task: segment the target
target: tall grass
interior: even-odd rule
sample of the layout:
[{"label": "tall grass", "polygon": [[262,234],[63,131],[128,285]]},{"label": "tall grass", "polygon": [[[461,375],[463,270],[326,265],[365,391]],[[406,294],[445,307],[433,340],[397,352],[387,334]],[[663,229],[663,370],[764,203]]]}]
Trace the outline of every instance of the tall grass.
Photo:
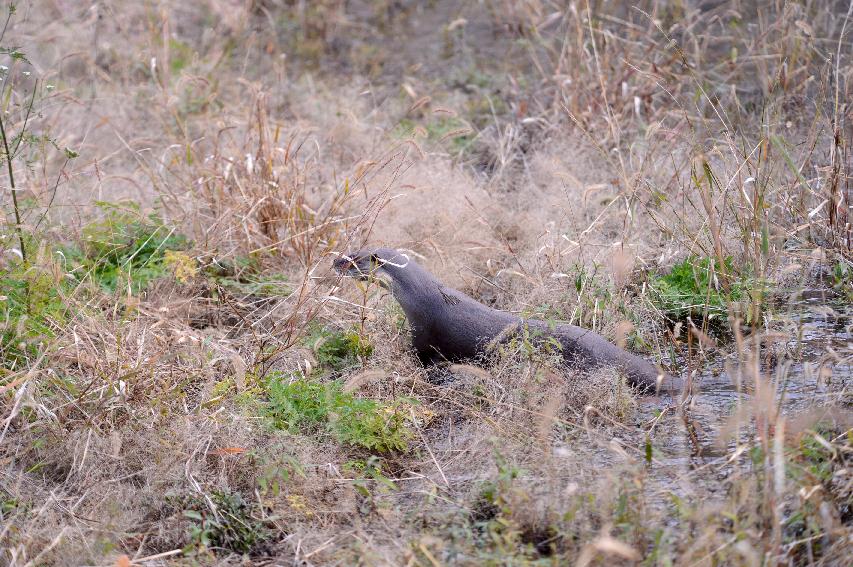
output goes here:
[{"label": "tall grass", "polygon": [[[9,565],[297,562],[312,564],[500,565],[593,564],[842,565],[851,551],[850,313],[838,300],[853,280],[850,234],[850,7],[841,2],[730,2],[717,5],[662,1],[358,3],[206,0],[198,3],[46,2],[18,8],[1,43],[22,46],[34,63],[9,65],[3,124],[9,137],[32,130],[4,177],[21,201],[0,200],[7,214],[0,259],[0,558]],[[567,372],[523,339],[481,364],[424,369],[410,353],[404,317],[380,288],[341,281],[330,270],[331,259],[369,242],[408,247],[438,275],[486,302],[539,317],[582,324],[657,359],[689,380],[682,399],[638,399],[613,372]],[[801,321],[799,296],[825,294],[815,322]],[[27,71],[39,75],[38,112],[29,118]]]}]

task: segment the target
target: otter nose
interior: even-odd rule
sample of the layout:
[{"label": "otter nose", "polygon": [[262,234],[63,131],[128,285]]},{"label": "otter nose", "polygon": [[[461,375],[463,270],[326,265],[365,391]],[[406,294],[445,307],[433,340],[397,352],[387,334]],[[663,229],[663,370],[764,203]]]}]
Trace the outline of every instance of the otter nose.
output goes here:
[{"label": "otter nose", "polygon": [[334,268],[339,272],[344,273],[352,269],[355,265],[353,261],[345,257],[340,257],[335,259],[333,263]]}]

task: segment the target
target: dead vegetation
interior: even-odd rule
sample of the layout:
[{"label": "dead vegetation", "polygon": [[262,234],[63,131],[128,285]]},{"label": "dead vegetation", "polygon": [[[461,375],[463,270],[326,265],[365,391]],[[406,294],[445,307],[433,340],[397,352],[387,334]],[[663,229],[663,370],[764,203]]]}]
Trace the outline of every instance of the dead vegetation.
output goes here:
[{"label": "dead vegetation", "polygon": [[[192,3],[53,0],[18,4],[2,38],[4,171],[6,223],[0,236],[0,562],[11,565],[261,564],[348,565],[669,565],[842,565],[850,553],[853,491],[850,403],[852,266],[850,218],[850,9],[842,2],[444,2],[317,2],[208,0]],[[404,247],[449,284],[497,307],[592,328],[691,380],[686,399],[637,399],[614,372],[566,372],[526,340],[515,341],[482,364],[423,369],[408,349],[404,315],[382,290],[340,280],[329,271],[333,257],[369,242]]]}]

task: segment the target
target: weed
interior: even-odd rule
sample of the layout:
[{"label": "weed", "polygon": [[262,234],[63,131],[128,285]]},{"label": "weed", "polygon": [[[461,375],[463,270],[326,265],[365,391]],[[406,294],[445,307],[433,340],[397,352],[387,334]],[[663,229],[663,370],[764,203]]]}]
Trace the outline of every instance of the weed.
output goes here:
[{"label": "weed", "polygon": [[2,320],[0,331],[0,365],[11,370],[19,368],[24,362],[35,360],[47,340],[55,336],[56,329],[66,320],[67,305],[64,300],[64,294],[69,293],[60,277],[58,267],[42,249],[32,265],[28,262],[15,264],[8,271],[0,271],[0,288],[3,294],[0,300],[0,316]]},{"label": "weed", "polygon": [[278,373],[274,373],[268,377],[266,387],[268,400],[267,413],[277,428],[293,431],[309,432],[324,429],[332,433],[340,442],[381,453],[406,451],[413,434],[408,425],[409,418],[406,411],[411,403],[402,399],[389,404],[358,397],[344,391],[341,382],[317,383],[301,378],[286,377]]},{"label": "weed", "polygon": [[542,364],[558,362],[561,358],[563,346],[557,339],[549,335],[546,330],[525,326],[518,332],[513,334],[506,343],[500,345],[498,353],[502,356],[507,356],[519,354],[528,362]]},{"label": "weed", "polygon": [[246,295],[264,298],[282,297],[286,297],[292,293],[292,289],[285,275],[273,273],[271,274],[260,274],[253,276],[249,276],[245,281],[239,282],[229,282],[226,287],[230,287],[236,291]]},{"label": "weed", "polygon": [[7,521],[6,519],[15,513],[21,506],[21,502],[4,491],[0,492],[0,521]]},{"label": "weed", "polygon": [[291,380],[287,377],[274,372],[268,379],[267,392],[269,406],[267,412],[277,428],[293,431],[312,428],[327,421],[329,413],[334,404],[335,389],[321,383],[311,382],[299,378]]},{"label": "weed", "polygon": [[253,515],[252,507],[247,503],[239,492],[230,492],[226,490],[214,490],[209,494],[210,502],[216,511],[212,512],[206,499],[195,497],[184,502],[183,516],[191,521],[190,536],[192,543],[186,551],[203,552],[207,550],[224,550],[244,554],[250,553],[267,539],[269,535],[266,526]]},{"label": "weed", "polygon": [[[740,300],[744,295],[745,284],[742,279],[727,291],[721,285],[717,273],[720,269],[711,258],[690,257],[675,265],[666,275],[651,277],[651,287],[655,301],[666,316],[675,321],[685,321],[689,318],[696,321],[707,322],[710,327],[718,331],[725,331],[730,302]],[[729,273],[733,272],[733,263],[730,257],[726,259],[725,271]]]},{"label": "weed", "polygon": [[317,358],[320,369],[329,369],[333,371],[339,371],[358,364],[373,353],[373,345],[364,337],[355,330],[344,332],[335,332],[322,327],[316,327],[306,340],[311,344]]},{"label": "weed", "polygon": [[612,291],[602,284],[599,277],[600,266],[596,264],[590,269],[582,265],[573,265],[575,291],[577,295],[577,302],[573,310],[571,318],[576,324],[589,327],[595,331],[601,323],[602,316],[605,310],[613,301]]},{"label": "weed", "polygon": [[473,533],[473,543],[477,547],[480,560],[491,564],[500,557],[512,557],[512,563],[528,564],[543,556],[552,556],[554,543],[559,537],[554,525],[536,525],[528,521],[524,510],[517,508],[523,491],[516,486],[517,480],[524,475],[525,471],[509,463],[499,452],[494,455],[498,470],[495,479],[482,482],[472,505],[469,520]]},{"label": "weed", "polygon": [[834,265],[831,272],[831,281],[833,289],[840,295],[842,299],[853,302],[853,269],[849,263],[839,260]]},{"label": "weed", "polygon": [[238,256],[232,259],[218,259],[208,264],[200,271],[212,285],[221,287],[233,294],[242,297],[265,298],[277,298],[289,296],[293,290],[287,275],[278,271],[265,270],[262,261],[261,254],[245,256]]},{"label": "weed", "polygon": [[333,430],[339,439],[343,442],[381,453],[407,450],[409,441],[414,437],[408,426],[409,418],[406,412],[408,406],[407,402],[397,402],[390,404],[381,404],[373,400],[353,397],[348,400],[345,396],[332,410],[331,417]]},{"label": "weed", "polygon": [[[16,253],[24,264],[28,259],[27,240],[33,237],[35,232],[47,214],[47,210],[37,222],[24,226],[26,214],[18,195],[21,188],[16,183],[16,162],[20,162],[31,171],[38,155],[42,161],[42,176],[48,171],[47,163],[53,158],[53,153],[64,154],[65,159],[53,186],[54,196],[61,182],[67,164],[79,155],[68,147],[60,149],[59,143],[46,132],[35,132],[30,119],[40,114],[39,108],[52,89],[37,78],[31,81],[32,71],[32,66],[25,53],[18,48],[2,45],[17,10],[16,4],[10,1],[7,5],[7,14],[0,33],[0,55],[9,65],[0,65],[0,81],[3,85],[3,112],[0,116],[0,153],[8,180],[14,217],[12,228],[18,242]],[[6,240],[6,235],[1,235],[0,242]],[[35,181],[28,178],[27,183]]]},{"label": "weed", "polygon": [[392,134],[398,138],[425,137],[429,143],[440,145],[455,155],[464,152],[470,145],[473,140],[472,130],[468,124],[459,118],[442,116],[428,120],[423,126],[412,120],[407,118],[400,121],[395,128]]},{"label": "weed", "polygon": [[353,485],[357,492],[362,496],[366,498],[371,497],[375,486],[379,486],[381,491],[385,492],[390,491],[397,490],[398,485],[394,482],[383,473],[381,460],[377,455],[372,455],[365,460],[353,460],[345,463],[343,469],[345,472],[353,474],[356,478]]},{"label": "weed", "polygon": [[[848,564],[851,527],[849,418],[833,430],[809,427],[827,404],[846,404],[850,358],[844,348],[851,280],[849,118],[852,11],[845,2],[739,2],[635,2],[370,2],[269,0],[156,3],[110,0],[87,10],[56,10],[57,2],[29,2],[24,18],[12,18],[0,43],[2,202],[7,218],[0,232],[0,408],[0,565],[119,564],[124,557],[205,564],[241,561],[234,554],[274,552],[279,560],[331,564],[514,565]],[[686,358],[672,340],[672,367],[693,386],[683,405],[665,396],[639,401],[604,369],[575,374],[533,329],[501,344],[504,354],[483,365],[429,373],[401,348],[405,331],[402,310],[373,309],[383,295],[332,283],[327,274],[332,254],[375,243],[407,247],[446,282],[525,316],[539,304],[538,319],[563,319],[604,334],[631,320],[653,351],[662,351],[659,314],[725,332],[749,302],[751,329]],[[819,325],[795,312],[761,314],[765,292],[793,274],[833,289]],[[654,273],[689,255],[691,264],[633,287],[626,275],[636,267]],[[160,204],[161,218],[133,205],[93,206],[93,194]],[[154,296],[146,285],[159,276],[175,277],[167,298]],[[389,380],[334,377],[366,365]],[[305,368],[314,353],[313,374],[270,374],[270,368]],[[168,495],[190,487],[195,495],[172,507]],[[42,45],[35,69],[22,52]],[[86,149],[79,161],[65,143]]]},{"label": "weed", "polygon": [[285,454],[288,447],[281,447],[279,451],[271,453],[261,452],[256,456],[260,463],[261,472],[258,483],[261,494],[266,495],[278,496],[289,483],[296,478],[303,479],[307,477],[305,469],[295,457]]},{"label": "weed", "polygon": [[805,435],[800,443],[797,459],[809,474],[815,479],[820,482],[829,482],[836,467],[833,462],[835,459],[835,453],[830,444],[822,437],[820,433],[816,433],[812,435]]},{"label": "weed", "polygon": [[195,53],[191,46],[174,38],[169,39],[170,66],[172,74],[176,76],[191,63]]},{"label": "weed", "polygon": [[[788,469],[795,479],[806,484],[823,483],[828,489],[836,471],[845,467],[850,460],[848,451],[840,450],[838,446],[828,440],[835,438],[840,442],[842,447],[853,443],[853,430],[842,431],[817,424],[814,430],[802,435],[797,446],[792,449],[789,456],[792,466]],[[847,506],[853,505],[853,492],[846,495],[848,499]]]},{"label": "weed", "polygon": [[[185,237],[175,233],[175,229],[167,227],[156,214],[142,215],[139,205],[132,203],[117,204],[99,201],[98,205],[104,213],[104,218],[90,224],[83,229],[83,249],[66,248],[65,255],[72,264],[78,265],[70,272],[81,281],[89,278],[108,292],[112,292],[126,285],[134,293],[141,291],[152,281],[167,274],[169,266],[166,253],[185,249],[188,243]],[[182,269],[182,276],[186,276],[188,268],[185,264]]]},{"label": "weed", "polygon": [[190,256],[186,252],[170,250],[165,250],[163,261],[166,267],[170,268],[173,272],[175,279],[179,282],[185,284],[189,282],[198,275],[199,271],[196,261]]}]

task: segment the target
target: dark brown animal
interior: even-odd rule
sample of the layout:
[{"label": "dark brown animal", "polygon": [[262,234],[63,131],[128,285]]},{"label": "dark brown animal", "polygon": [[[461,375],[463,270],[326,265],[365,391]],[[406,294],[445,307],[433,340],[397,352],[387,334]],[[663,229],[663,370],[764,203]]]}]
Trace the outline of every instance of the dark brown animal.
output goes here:
[{"label": "dark brown animal", "polygon": [[333,264],[339,273],[365,280],[375,278],[390,290],[403,309],[411,327],[413,345],[420,359],[425,363],[474,359],[486,352],[494,342],[526,328],[538,342],[552,337],[559,343],[564,363],[583,368],[613,366],[624,372],[632,386],[646,393],[662,390],[673,392],[680,391],[680,382],[662,372],[645,360],[618,347],[594,332],[573,325],[563,324],[552,326],[543,321],[523,319],[512,314],[490,308],[459,291],[445,286],[405,254],[389,248],[362,249],[339,258]]}]

